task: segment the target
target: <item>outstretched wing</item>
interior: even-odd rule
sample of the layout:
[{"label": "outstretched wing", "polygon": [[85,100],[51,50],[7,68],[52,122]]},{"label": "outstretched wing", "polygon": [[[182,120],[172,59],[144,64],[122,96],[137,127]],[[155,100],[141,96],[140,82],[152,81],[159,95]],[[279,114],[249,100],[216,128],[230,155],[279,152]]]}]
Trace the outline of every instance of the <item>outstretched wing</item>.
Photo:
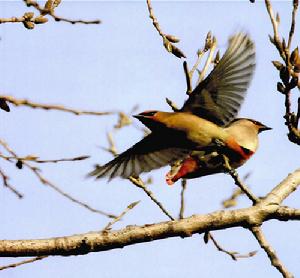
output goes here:
[{"label": "outstretched wing", "polygon": [[252,78],[255,66],[255,46],[247,34],[239,33],[230,38],[228,47],[225,53],[219,62],[206,79],[199,83],[182,107],[181,111],[189,112],[213,122],[219,125],[225,125],[235,118],[245,97],[246,91]]},{"label": "outstretched wing", "polygon": [[102,166],[97,165],[93,171],[88,174],[91,176],[95,176],[96,178],[107,177],[111,180],[112,178],[117,177],[127,178],[131,176],[137,176],[141,173],[150,171],[167,165],[180,158],[184,158],[189,152],[189,150],[178,148],[173,148],[167,147],[167,142],[155,134],[151,134],[146,137],[108,163]]}]

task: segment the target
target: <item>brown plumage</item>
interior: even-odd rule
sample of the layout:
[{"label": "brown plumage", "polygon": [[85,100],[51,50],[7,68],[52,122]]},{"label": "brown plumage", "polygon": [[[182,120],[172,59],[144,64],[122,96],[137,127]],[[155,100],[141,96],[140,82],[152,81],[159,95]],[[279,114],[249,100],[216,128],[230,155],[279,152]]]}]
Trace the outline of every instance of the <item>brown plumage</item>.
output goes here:
[{"label": "brown plumage", "polygon": [[111,179],[118,176],[126,178],[132,175],[136,176],[141,173],[150,171],[172,163],[179,159],[184,160],[193,151],[208,151],[216,145],[216,141],[220,144],[224,146],[224,151],[236,153],[246,159],[246,156],[243,149],[231,134],[229,129],[224,126],[233,120],[236,116],[244,99],[246,91],[252,78],[255,65],[255,51],[254,44],[246,34],[238,33],[229,40],[229,45],[225,53],[219,62],[209,75],[203,81],[198,84],[185,103],[179,112],[146,111],[135,116],[139,120],[151,130],[150,134],[114,159],[103,166],[98,166],[89,174],[98,178],[105,177]]}]

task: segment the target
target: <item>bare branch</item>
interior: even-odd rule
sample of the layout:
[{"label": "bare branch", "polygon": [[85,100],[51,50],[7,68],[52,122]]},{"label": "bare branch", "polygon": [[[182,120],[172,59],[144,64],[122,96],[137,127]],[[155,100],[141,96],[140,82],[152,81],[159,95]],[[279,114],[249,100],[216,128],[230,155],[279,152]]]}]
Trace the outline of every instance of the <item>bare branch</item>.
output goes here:
[{"label": "bare branch", "polygon": [[206,61],[204,66],[202,70],[199,75],[199,77],[197,83],[198,84],[203,80],[210,64],[211,64],[213,60],[213,56],[216,49],[217,41],[215,37],[213,37],[212,40],[209,50],[209,54]]},{"label": "bare branch", "polygon": [[[164,207],[161,202],[158,201],[154,195],[153,192],[148,189],[145,184],[140,177],[134,177],[132,176],[127,179],[130,181],[130,182],[139,188],[141,188],[147,195],[161,210],[169,219],[174,220],[174,219],[170,214]],[[117,156],[118,151],[117,151],[112,135],[112,133],[108,133],[108,137],[109,146],[106,150],[113,154],[115,156]]]},{"label": "bare branch", "polygon": [[300,220],[300,209],[296,209],[288,207],[282,206],[280,207],[279,207],[277,211],[278,217],[278,219],[283,221],[294,220]]},{"label": "bare branch", "polygon": [[[288,44],[286,44],[286,40],[283,37],[282,42],[279,37],[278,27],[279,21],[275,18],[270,1],[269,0],[265,0],[265,4],[273,27],[274,36],[269,36],[272,44],[274,44],[278,51],[285,64],[284,65],[277,61],[273,61],[273,64],[279,72],[279,75],[282,82],[277,82],[277,91],[285,95],[285,123],[289,130],[288,137],[290,141],[296,144],[300,145],[300,130],[298,129],[299,115],[299,101],[298,104],[297,115],[291,111],[291,90],[300,84],[298,79],[299,79],[300,58],[298,58],[298,48],[294,49],[291,55],[291,45],[296,23],[296,15],[298,8],[298,0],[293,1],[293,7],[290,31],[289,32]],[[277,14],[277,19],[279,19],[279,14]]]},{"label": "bare branch", "polygon": [[34,155],[28,155],[24,157],[6,156],[0,153],[0,157],[8,161],[16,160],[19,161],[29,161],[39,163],[53,163],[64,162],[79,161],[84,160],[89,158],[91,156],[79,156],[71,158],[52,159],[44,160],[38,159],[40,158]]},{"label": "bare branch", "polygon": [[161,202],[158,201],[152,192],[152,191],[149,190],[144,183],[139,177],[137,178],[133,177],[129,177],[129,180],[135,185],[143,190],[147,195],[161,210],[170,220],[176,220],[170,214],[164,207]]},{"label": "bare branch", "polygon": [[287,48],[290,49],[292,41],[292,40],[294,33],[296,21],[296,17],[298,6],[298,0],[297,1],[293,1],[293,5],[292,16],[291,25],[289,33],[288,45]]},{"label": "bare branch", "polygon": [[162,32],[158,21],[154,14],[153,9],[151,5],[151,0],[147,0],[147,5],[149,13],[149,17],[151,18],[152,22],[153,25],[163,40],[163,44],[166,50],[174,55],[179,58],[186,58],[185,54],[173,43],[179,43],[179,39],[172,35],[168,35]]},{"label": "bare branch", "polygon": [[298,169],[291,173],[267,195],[263,201],[264,202],[266,202],[274,204],[281,204],[285,198],[286,199],[292,192],[294,192],[300,184],[300,169]]},{"label": "bare branch", "polygon": [[111,228],[114,224],[122,219],[125,215],[126,214],[131,210],[137,205],[141,202],[139,201],[135,201],[137,202],[134,202],[127,206],[125,210],[118,216],[112,221],[107,224],[104,228],[103,230],[107,230],[111,229]]},{"label": "bare branch", "polygon": [[[236,188],[233,192],[232,195],[223,201],[222,200],[222,204],[224,208],[228,208],[233,207],[237,205],[237,198],[241,195],[245,193],[240,188]],[[245,175],[244,175],[242,179],[244,183],[250,176],[252,172],[249,172]]]},{"label": "bare branch", "polygon": [[[75,255],[114,249],[138,243],[145,242],[173,237],[187,237],[197,233],[202,233],[234,227],[241,227],[249,229],[253,227],[259,226],[264,222],[273,219],[281,220],[284,215],[293,214],[298,217],[291,217],[291,220],[299,220],[299,210],[292,210],[285,207],[280,207],[279,204],[273,203],[274,198],[280,201],[288,196],[287,192],[292,192],[300,183],[300,168],[298,170],[291,174],[285,180],[258,203],[248,208],[233,210],[218,211],[204,215],[194,215],[188,218],[158,223],[150,225],[140,226],[129,226],[124,229],[116,231],[107,231],[88,233],[64,237],[33,240],[0,240],[0,256],[5,257],[28,256],[61,255]],[[288,189],[282,190],[283,186]],[[279,194],[283,196],[275,196]],[[289,220],[285,218],[282,220]]]},{"label": "bare branch", "polygon": [[3,185],[6,187],[12,192],[20,199],[24,197],[24,195],[17,190],[8,182],[9,178],[0,167],[0,176],[2,177]]},{"label": "bare branch", "polygon": [[192,75],[190,73],[187,62],[185,61],[184,60],[183,65],[184,71],[186,79],[187,89],[186,93],[189,95],[192,91]]},{"label": "bare branch", "polygon": [[[92,207],[85,203],[76,199],[69,194],[65,192],[48,180],[40,173],[40,169],[31,165],[30,163],[26,161],[22,161],[21,163],[33,172],[34,175],[38,178],[41,183],[48,186],[54,190],[61,195],[73,202],[87,209],[92,212],[100,214],[106,216],[110,218],[115,218],[116,216],[112,214],[107,213],[97,209],[92,208]],[[16,153],[9,147],[7,143],[0,139],[0,145],[2,145],[11,155],[17,159],[18,157]]]},{"label": "bare branch", "polygon": [[180,206],[179,219],[183,219],[184,217],[185,202],[184,198],[184,194],[186,189],[187,183],[186,179],[182,179],[181,184],[182,188],[180,196],[180,201],[181,199]]},{"label": "bare branch", "polygon": [[77,115],[93,115],[97,116],[108,115],[113,114],[113,112],[105,112],[89,111],[73,109],[74,108],[68,108],[61,105],[56,105],[42,104],[33,102],[26,99],[17,99],[11,96],[0,95],[0,100],[5,101],[12,104],[16,106],[26,106],[34,109],[55,110],[61,111],[64,112],[68,112]]},{"label": "bare branch", "polygon": [[[211,37],[211,32],[208,32],[203,49],[199,49],[197,52],[197,59],[191,70],[189,70],[188,65],[186,61],[183,62],[183,66],[186,79],[187,87],[187,91],[185,92],[189,95],[193,91],[192,86],[192,81],[194,73],[196,70],[201,73],[200,74],[197,84],[199,84],[203,79],[209,66],[212,61],[212,57],[216,47],[216,39],[215,37]],[[201,72],[197,69],[203,56],[210,49],[210,53],[207,59],[203,69]]]},{"label": "bare branch", "polygon": [[237,205],[237,197],[244,193],[241,189],[240,187],[235,189],[231,196],[223,201],[222,202],[223,207],[225,208],[229,208],[233,207]]},{"label": "bare branch", "polygon": [[259,198],[256,197],[251,191],[243,182],[239,177],[237,171],[235,169],[231,168],[231,167],[227,162],[227,164],[226,166],[229,171],[228,172],[231,176],[233,179],[235,183],[247,196],[253,203],[253,204],[257,204],[255,203],[259,202]]},{"label": "bare branch", "polygon": [[159,240],[174,237],[188,237],[196,233],[203,233],[212,230],[219,230],[234,227],[242,227],[250,229],[253,226],[261,225],[261,223],[270,219],[278,219],[277,210],[278,206],[270,205],[260,206],[262,205],[256,205],[249,208],[234,210],[218,211],[204,215],[194,215],[184,219],[164,222],[141,226],[129,226],[123,229],[116,231],[104,231],[73,235],[73,236],[42,239],[24,240],[0,240],[0,256],[5,257],[57,255],[73,255],[86,254],[90,252],[97,252],[120,248],[134,244],[156,240]]},{"label": "bare branch", "polygon": [[277,256],[275,251],[272,247],[267,241],[260,227],[253,227],[250,229],[255,237],[259,243],[261,247],[266,253],[268,256],[270,260],[272,265],[276,268],[277,268],[280,273],[286,278],[290,278],[294,277],[286,268]]},{"label": "bare branch", "polygon": [[241,254],[235,251],[229,251],[225,249],[219,244],[211,233],[206,233],[207,242],[210,239],[213,243],[217,249],[217,250],[226,254],[230,256],[233,260],[237,261],[239,259],[244,258],[248,258],[253,256],[256,255],[257,251],[252,251],[247,254]]},{"label": "bare branch", "polygon": [[43,24],[49,21],[46,16],[50,16],[56,21],[60,21],[67,22],[73,24],[81,23],[84,24],[99,24],[102,22],[99,20],[75,20],[69,19],[59,16],[55,15],[55,8],[59,5],[60,1],[56,0],[47,0],[43,9],[36,1],[32,0],[23,0],[28,7],[34,7],[38,11],[38,15],[35,16],[34,12],[25,12],[23,16],[19,17],[14,16],[10,18],[0,18],[0,24],[7,23],[22,23],[26,29],[34,29],[37,24]]},{"label": "bare branch", "polygon": [[274,15],[274,13],[271,5],[270,0],[265,0],[265,4],[272,24],[274,35],[271,42],[275,45],[279,52],[283,60],[287,59],[286,58],[285,53],[283,49],[282,45],[280,41],[278,30],[278,24]]},{"label": "bare branch", "polygon": [[32,259],[24,260],[20,262],[7,265],[3,266],[0,266],[0,271],[3,270],[11,268],[18,267],[18,266],[34,262],[41,260],[48,257],[49,256],[39,256],[37,257],[36,257]]},{"label": "bare branch", "polygon": [[86,24],[99,24],[102,22],[99,20],[77,20],[67,19],[56,15],[54,9],[59,5],[55,5],[54,2],[56,2],[51,0],[46,1],[44,8],[41,7],[37,2],[38,1],[30,0],[23,0],[28,7],[33,7],[37,10],[38,10],[41,15],[49,15],[56,21],[60,21],[67,22],[73,24],[79,23]]}]

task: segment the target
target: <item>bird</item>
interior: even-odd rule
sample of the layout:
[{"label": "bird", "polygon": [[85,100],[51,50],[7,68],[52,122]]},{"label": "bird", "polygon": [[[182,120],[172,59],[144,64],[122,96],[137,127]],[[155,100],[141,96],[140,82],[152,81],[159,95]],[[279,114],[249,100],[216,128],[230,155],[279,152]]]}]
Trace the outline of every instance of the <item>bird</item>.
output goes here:
[{"label": "bird", "polygon": [[235,119],[244,99],[255,69],[255,46],[247,33],[239,32],[229,38],[227,50],[219,61],[205,79],[197,84],[180,110],[173,112],[166,112],[154,110],[146,111],[134,116],[150,129],[151,133],[109,162],[103,165],[96,165],[94,170],[88,174],[97,178],[107,177],[109,181],[116,177],[127,178],[171,164],[178,160],[184,160],[194,151],[200,151],[209,152],[218,146],[222,146],[223,152],[234,153],[247,160],[248,155],[226,126]]},{"label": "bird", "polygon": [[[190,155],[183,160],[178,160],[171,165],[171,170],[166,175],[166,180],[167,184],[172,185],[181,178],[191,179],[213,174],[220,173],[228,171],[224,164],[225,163],[224,158],[216,148],[214,150],[206,152],[204,151],[194,151],[190,153]],[[244,164],[249,159],[250,159],[257,149],[259,144],[258,138],[258,134],[264,131],[271,130],[271,128],[257,121],[247,118],[236,118],[225,128],[229,134],[233,136],[238,144],[243,148],[245,154],[244,158],[237,153],[230,150],[224,152],[231,168],[236,169]]]}]

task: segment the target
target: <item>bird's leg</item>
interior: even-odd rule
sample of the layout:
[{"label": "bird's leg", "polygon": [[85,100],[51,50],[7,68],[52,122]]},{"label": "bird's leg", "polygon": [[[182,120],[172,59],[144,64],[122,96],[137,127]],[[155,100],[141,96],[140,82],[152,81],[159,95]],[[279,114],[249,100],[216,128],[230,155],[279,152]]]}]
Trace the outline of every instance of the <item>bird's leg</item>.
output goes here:
[{"label": "bird's leg", "polygon": [[226,155],[222,154],[223,162],[224,169],[231,175],[234,175],[235,171],[231,166],[229,160],[229,159]]}]

